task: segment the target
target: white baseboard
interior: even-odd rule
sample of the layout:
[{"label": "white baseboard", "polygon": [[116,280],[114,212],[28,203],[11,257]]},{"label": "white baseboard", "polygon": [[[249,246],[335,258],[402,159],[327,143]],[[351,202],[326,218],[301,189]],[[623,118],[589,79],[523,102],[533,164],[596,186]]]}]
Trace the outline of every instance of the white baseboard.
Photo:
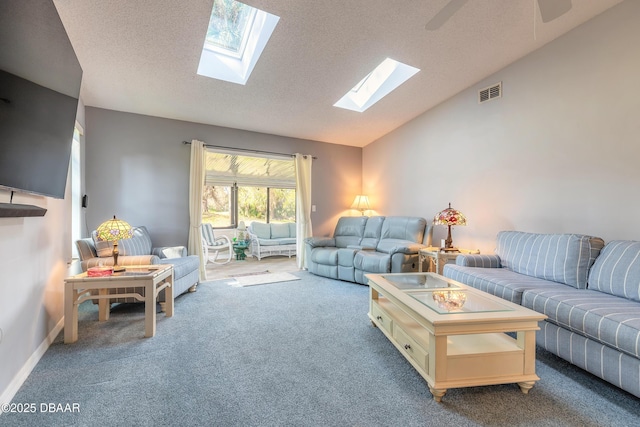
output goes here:
[{"label": "white baseboard", "polygon": [[0,395],[0,404],[10,403],[20,388],[26,380],[36,365],[63,328],[64,324],[64,315],[61,319],[41,343],[14,377],[6,389]]}]

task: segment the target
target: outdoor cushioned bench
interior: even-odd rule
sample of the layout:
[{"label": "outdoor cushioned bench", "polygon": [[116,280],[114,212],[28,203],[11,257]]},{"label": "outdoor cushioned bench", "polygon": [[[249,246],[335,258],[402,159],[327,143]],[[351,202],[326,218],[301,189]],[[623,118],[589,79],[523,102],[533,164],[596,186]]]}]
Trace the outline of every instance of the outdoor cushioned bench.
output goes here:
[{"label": "outdoor cushioned bench", "polygon": [[597,376],[635,395],[640,397],[640,241],[611,241],[606,246],[601,238],[574,234],[539,234],[514,231],[501,231],[497,238],[496,255],[458,255],[455,265],[445,264],[443,275],[547,315],[536,338],[538,345]]},{"label": "outdoor cushioned bench", "polygon": [[263,257],[281,255],[285,255],[289,257],[296,255],[296,223],[268,223],[252,222],[247,229],[251,240],[250,247],[250,254],[259,260]]}]

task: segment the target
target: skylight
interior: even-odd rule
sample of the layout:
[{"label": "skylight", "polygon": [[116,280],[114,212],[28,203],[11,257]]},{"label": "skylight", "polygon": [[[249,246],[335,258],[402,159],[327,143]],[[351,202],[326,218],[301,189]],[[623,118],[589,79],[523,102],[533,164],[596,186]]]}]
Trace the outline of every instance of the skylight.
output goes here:
[{"label": "skylight", "polygon": [[338,101],[334,106],[359,112],[363,112],[399,86],[415,74],[420,70],[389,58],[387,58],[370,73],[366,76]]},{"label": "skylight", "polygon": [[245,85],[252,71],[277,24],[279,17],[260,10],[234,0],[215,0],[213,6],[197,73],[200,75]]},{"label": "skylight", "polygon": [[218,0],[214,2],[207,33],[205,41],[205,47],[223,54],[227,54],[237,58],[241,58],[244,52],[250,31],[255,18],[256,9],[245,4],[235,1],[222,1]]}]

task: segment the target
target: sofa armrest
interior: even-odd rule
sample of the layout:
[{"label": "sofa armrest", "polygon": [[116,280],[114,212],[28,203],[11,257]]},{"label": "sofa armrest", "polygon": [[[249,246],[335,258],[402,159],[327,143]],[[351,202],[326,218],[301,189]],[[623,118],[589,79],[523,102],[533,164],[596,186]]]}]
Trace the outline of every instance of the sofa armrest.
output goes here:
[{"label": "sofa armrest", "polygon": [[161,259],[176,258],[180,258],[185,257],[188,255],[186,247],[182,246],[175,246],[171,247],[158,247],[152,249],[152,255],[156,255]]},{"label": "sofa armrest", "polygon": [[456,256],[456,265],[470,267],[495,268],[501,268],[501,261],[498,255],[465,254],[464,254]]},{"label": "sofa armrest", "polygon": [[312,248],[317,247],[335,247],[336,243],[335,238],[317,237],[309,237],[304,239],[305,243],[312,247]]},{"label": "sofa armrest", "polygon": [[[118,266],[127,266],[150,265],[159,264],[160,258],[156,255],[140,255],[136,256],[118,256]],[[81,261],[82,270],[85,271],[90,267],[101,266],[113,266],[113,257],[96,257]]]}]

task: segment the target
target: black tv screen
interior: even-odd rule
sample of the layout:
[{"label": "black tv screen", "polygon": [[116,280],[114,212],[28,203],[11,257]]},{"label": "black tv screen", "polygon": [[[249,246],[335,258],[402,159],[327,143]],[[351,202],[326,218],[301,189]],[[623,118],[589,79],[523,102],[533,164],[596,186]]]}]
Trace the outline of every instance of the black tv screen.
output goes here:
[{"label": "black tv screen", "polygon": [[59,198],[64,198],[82,74],[82,70],[56,9],[51,0],[1,0],[0,5],[0,188],[20,191]]}]

